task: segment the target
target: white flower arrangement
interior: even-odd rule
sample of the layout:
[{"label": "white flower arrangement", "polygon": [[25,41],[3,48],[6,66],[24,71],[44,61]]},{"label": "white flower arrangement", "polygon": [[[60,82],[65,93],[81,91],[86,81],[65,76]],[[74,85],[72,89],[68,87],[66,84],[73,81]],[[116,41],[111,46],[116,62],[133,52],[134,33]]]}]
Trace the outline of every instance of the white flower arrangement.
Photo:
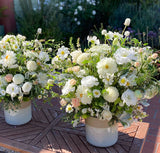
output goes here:
[{"label": "white flower arrangement", "polygon": [[[56,61],[54,56],[52,64],[55,69],[60,69],[65,76],[59,83],[62,88],[61,102],[60,103],[66,114],[66,119],[71,120],[74,125],[75,126],[81,118],[85,119],[90,116],[109,121],[110,123],[114,123],[115,121],[120,122],[124,125],[128,125],[135,120],[141,120],[148,115],[143,111],[143,105],[146,106],[150,104],[146,102],[146,100],[154,97],[158,92],[159,84],[155,77],[158,73],[158,70],[155,65],[156,60],[159,60],[159,57],[154,55],[153,50],[149,47],[144,45],[136,39],[128,37],[130,35],[124,35],[125,29],[122,34],[110,31],[108,33],[105,29],[101,32],[105,40],[103,44],[96,36],[88,36],[87,39],[90,46],[82,52],[80,48],[76,49],[71,45],[72,52],[69,52],[64,46],[58,50]],[[126,28],[130,23],[130,19],[126,19],[124,24]],[[62,54],[62,48],[64,52],[62,57],[61,53]]]},{"label": "white flower arrangement", "polygon": [[[0,97],[0,101],[4,103],[3,104],[6,109],[8,108],[10,104],[18,106],[19,105],[21,101],[26,101],[31,100],[38,97],[40,99],[44,98],[44,95],[47,95],[48,92],[42,92],[49,90],[47,82],[48,82],[49,65],[47,63],[50,59],[49,55],[48,50],[47,48],[43,47],[43,43],[40,41],[36,39],[31,41],[26,41],[24,36],[20,35],[15,36],[13,35],[5,35],[0,42]],[[41,34],[42,30],[39,27],[37,35]],[[51,85],[51,80],[50,83]],[[53,81],[52,84],[53,86]]]}]

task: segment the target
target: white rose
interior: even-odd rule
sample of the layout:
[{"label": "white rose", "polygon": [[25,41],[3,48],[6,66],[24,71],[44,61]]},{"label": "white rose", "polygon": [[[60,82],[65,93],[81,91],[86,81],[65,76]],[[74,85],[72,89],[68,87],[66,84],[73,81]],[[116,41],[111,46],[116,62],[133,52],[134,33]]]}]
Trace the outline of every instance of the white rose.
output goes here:
[{"label": "white rose", "polygon": [[23,84],[22,88],[23,92],[28,93],[29,93],[32,87],[32,83],[28,82],[27,82]]},{"label": "white rose", "polygon": [[124,24],[125,26],[129,26],[131,21],[131,19],[130,18],[126,18]]},{"label": "white rose", "polygon": [[37,69],[37,65],[35,61],[28,61],[27,64],[27,69],[30,71],[35,71]]},{"label": "white rose", "polygon": [[77,58],[82,54],[82,52],[77,50],[75,51],[70,54],[72,57],[73,62],[76,63],[77,62]]},{"label": "white rose", "polygon": [[112,113],[108,110],[103,110],[102,114],[101,114],[103,118],[104,119],[110,121],[112,118]]},{"label": "white rose", "polygon": [[21,84],[24,80],[24,76],[21,74],[16,74],[15,76],[14,74],[13,81],[15,84]]}]

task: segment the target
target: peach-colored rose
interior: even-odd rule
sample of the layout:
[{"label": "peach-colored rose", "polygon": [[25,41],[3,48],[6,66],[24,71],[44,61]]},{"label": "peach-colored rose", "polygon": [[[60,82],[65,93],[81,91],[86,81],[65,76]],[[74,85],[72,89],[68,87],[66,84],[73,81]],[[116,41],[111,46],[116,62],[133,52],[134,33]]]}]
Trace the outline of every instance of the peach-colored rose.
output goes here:
[{"label": "peach-colored rose", "polygon": [[140,63],[139,62],[135,62],[134,65],[135,67],[139,67],[140,65]]},{"label": "peach-colored rose", "polygon": [[142,53],[143,52],[143,48],[140,48],[138,51],[138,53]]},{"label": "peach-colored rose", "polygon": [[72,72],[72,70],[73,72],[72,67],[68,67],[70,68],[67,68],[67,72]]},{"label": "peach-colored rose", "polygon": [[75,79],[71,79],[70,81],[70,85],[72,85],[72,86],[76,84],[76,80]]},{"label": "peach-colored rose", "polygon": [[73,68],[72,66],[72,71],[77,72],[81,71],[80,70],[80,66],[74,66]]},{"label": "peach-colored rose", "polygon": [[68,103],[63,99],[60,101],[60,105],[63,107]]},{"label": "peach-colored rose", "polygon": [[158,54],[156,53],[154,53],[150,56],[154,59],[156,59],[158,56]]},{"label": "peach-colored rose", "polygon": [[80,99],[78,98],[72,98],[72,102],[71,102],[73,107],[76,108],[80,106]]},{"label": "peach-colored rose", "polygon": [[13,78],[13,75],[12,74],[8,74],[5,76],[5,79],[7,82],[11,82]]}]

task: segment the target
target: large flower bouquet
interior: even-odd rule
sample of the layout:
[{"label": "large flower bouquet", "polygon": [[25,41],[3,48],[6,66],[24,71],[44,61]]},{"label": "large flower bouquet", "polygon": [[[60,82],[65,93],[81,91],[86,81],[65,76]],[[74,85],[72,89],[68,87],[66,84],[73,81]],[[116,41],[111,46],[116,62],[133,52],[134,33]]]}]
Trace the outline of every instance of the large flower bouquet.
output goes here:
[{"label": "large flower bouquet", "polygon": [[[145,46],[140,42],[137,39],[129,37],[129,33],[128,31],[121,33],[102,30],[102,35],[104,35],[104,43],[100,43],[100,40],[95,36],[88,36],[87,40],[90,47],[82,52],[78,44],[77,50],[72,46],[70,50],[63,46],[58,49],[57,56],[52,59],[52,63],[55,68],[62,70],[62,74],[57,78],[60,80],[59,84],[62,88],[61,100],[60,103],[66,114],[66,119],[71,121],[75,127],[81,118],[85,119],[90,116],[104,120],[108,120],[109,123],[120,122],[124,125],[130,125],[130,123],[136,120],[141,120],[148,115],[143,110],[143,106],[147,106],[150,104],[146,101],[152,98],[158,93],[159,87],[159,82],[155,78],[158,72],[155,66],[156,61],[159,59],[158,54],[154,53],[150,46]],[[127,18],[124,24],[128,26],[130,20]]]},{"label": "large flower bouquet", "polygon": [[[45,89],[46,84],[47,86],[48,77],[47,75],[49,71],[49,67],[47,63],[50,59],[48,52],[52,50],[53,49],[44,47],[42,42],[36,39],[31,41],[26,41],[24,36],[18,34],[17,36],[12,35],[8,35],[4,36],[2,40],[0,42],[0,100],[2,101],[5,108],[6,110],[12,103],[12,106],[18,106],[21,102],[22,101],[28,101],[38,97],[40,99],[48,96],[48,90]],[[41,32],[41,29],[39,29],[39,32]]]}]

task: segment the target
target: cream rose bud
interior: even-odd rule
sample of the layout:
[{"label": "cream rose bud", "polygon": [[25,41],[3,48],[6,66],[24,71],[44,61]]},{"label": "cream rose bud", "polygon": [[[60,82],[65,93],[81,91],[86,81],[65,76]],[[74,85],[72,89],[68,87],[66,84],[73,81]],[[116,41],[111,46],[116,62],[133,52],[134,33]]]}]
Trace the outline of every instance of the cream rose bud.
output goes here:
[{"label": "cream rose bud", "polygon": [[66,100],[62,99],[60,102],[60,104],[62,107],[66,106],[67,102]]},{"label": "cream rose bud", "polygon": [[32,83],[28,82],[27,82],[23,84],[22,88],[23,92],[28,93],[29,93],[32,87]]},{"label": "cream rose bud", "polygon": [[130,34],[130,32],[129,31],[125,31],[124,35],[126,36],[124,37],[128,37]]},{"label": "cream rose bud", "polygon": [[140,65],[140,63],[139,62],[135,62],[134,65],[135,67],[139,67]]},{"label": "cream rose bud", "polygon": [[70,81],[70,85],[72,85],[72,86],[76,84],[76,80],[75,79],[71,79]]},{"label": "cream rose bud", "polygon": [[13,81],[15,84],[19,84],[23,83],[24,79],[24,76],[21,74],[16,74],[15,76],[14,74]]},{"label": "cream rose bud", "polygon": [[104,28],[101,32],[102,35],[106,35],[107,34],[107,30],[105,29]]},{"label": "cream rose bud", "polygon": [[76,63],[77,62],[77,58],[82,54],[82,51],[77,50],[75,51],[74,51],[70,54],[72,57],[73,62]]},{"label": "cream rose bud", "polygon": [[37,31],[38,34],[41,34],[42,33],[42,29],[40,28],[38,28]]},{"label": "cream rose bud", "polygon": [[112,113],[108,110],[103,110],[101,116],[102,114],[103,119],[110,121],[112,118]]},{"label": "cream rose bud", "polygon": [[35,71],[37,69],[37,65],[35,61],[28,61],[27,64],[27,69],[30,71]]},{"label": "cream rose bud", "polygon": [[11,82],[13,78],[13,75],[12,74],[8,74],[5,76],[5,79],[7,82]]},{"label": "cream rose bud", "polygon": [[125,26],[129,26],[131,21],[131,19],[130,18],[126,18],[124,24]]}]

